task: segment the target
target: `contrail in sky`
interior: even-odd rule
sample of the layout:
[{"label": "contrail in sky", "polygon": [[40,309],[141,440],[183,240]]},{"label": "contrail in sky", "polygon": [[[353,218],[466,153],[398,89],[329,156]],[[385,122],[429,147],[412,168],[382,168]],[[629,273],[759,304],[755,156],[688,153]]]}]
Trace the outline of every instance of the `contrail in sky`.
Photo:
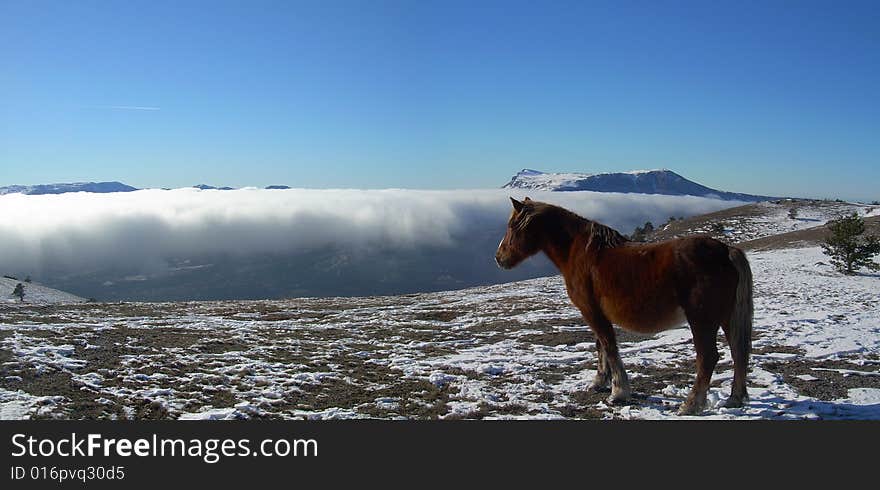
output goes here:
[{"label": "contrail in sky", "polygon": [[158,111],[162,109],[160,107],[148,106],[134,106],[119,105],[115,106],[109,106],[110,109],[121,110],[147,111]]}]

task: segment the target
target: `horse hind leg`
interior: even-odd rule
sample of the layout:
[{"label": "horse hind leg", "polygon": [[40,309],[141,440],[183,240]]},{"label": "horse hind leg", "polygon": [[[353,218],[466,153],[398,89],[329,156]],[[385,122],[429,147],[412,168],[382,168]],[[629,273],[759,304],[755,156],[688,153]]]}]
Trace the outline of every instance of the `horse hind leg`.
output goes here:
[{"label": "horse hind leg", "polygon": [[743,352],[744,348],[736,342],[731,341],[731,335],[729,326],[725,321],[722,325],[731,353],[734,364],[734,377],[730,396],[724,406],[727,408],[740,408],[748,398],[746,379],[748,363],[748,352]]},{"label": "horse hind leg", "polygon": [[701,324],[691,325],[696,353],[696,381],[687,398],[678,411],[679,415],[695,415],[700,413],[705,409],[708,389],[714,369],[720,357],[717,348],[717,335],[718,327]]}]

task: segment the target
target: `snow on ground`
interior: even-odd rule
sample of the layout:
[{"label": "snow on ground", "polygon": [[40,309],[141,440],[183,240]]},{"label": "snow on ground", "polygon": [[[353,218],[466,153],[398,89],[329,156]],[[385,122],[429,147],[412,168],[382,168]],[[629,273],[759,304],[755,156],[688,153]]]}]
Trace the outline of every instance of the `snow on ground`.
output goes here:
[{"label": "snow on ground", "polygon": [[[679,419],[675,411],[693,382],[693,351],[689,330],[682,328],[647,337],[619,331],[622,355],[636,395],[628,406],[608,406],[604,394],[585,391],[595,369],[595,342],[567,298],[559,276],[508,284],[437,293],[379,297],[210,302],[82,304],[42,306],[0,305],[0,418],[112,418],[249,419],[256,418],[562,418]],[[750,404],[741,410],[718,407],[728,394],[733,371],[726,344],[709,393],[710,408],[702,418],[739,419],[880,419],[880,276],[869,274],[847,277],[834,272],[818,248],[754,252],[750,256],[756,282],[754,355],[749,381]]]},{"label": "snow on ground", "polygon": [[842,275],[833,269],[819,247],[802,249],[792,249],[750,254],[751,265],[755,271],[765,271],[764,278],[770,279],[774,273],[777,278],[760,282],[761,292],[760,303],[756,304],[755,320],[762,330],[761,337],[756,346],[767,344],[795,347],[803,351],[800,356],[811,359],[834,358],[851,355],[880,354],[880,275],[868,273],[854,276]]},{"label": "snow on ground", "polygon": [[75,303],[86,302],[84,298],[32,282],[27,282],[9,277],[0,277],[0,305],[11,303],[20,303],[19,297],[12,295],[17,284],[23,284],[25,289],[24,303],[40,304]]}]

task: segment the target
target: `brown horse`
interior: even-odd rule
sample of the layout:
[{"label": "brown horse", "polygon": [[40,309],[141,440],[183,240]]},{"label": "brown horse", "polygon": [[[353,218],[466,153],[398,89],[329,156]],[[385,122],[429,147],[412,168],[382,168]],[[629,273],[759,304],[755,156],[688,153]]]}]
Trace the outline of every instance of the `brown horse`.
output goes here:
[{"label": "brown horse", "polygon": [[747,259],[741,250],[708,237],[679,238],[659,243],[641,244],[630,242],[618,232],[597,222],[586,219],[560,207],[527,199],[521,202],[511,198],[514,209],[509,220],[507,230],[496,254],[496,261],[501,268],[510,269],[542,250],[562,273],[569,296],[597,338],[597,373],[591,385],[592,390],[606,390],[610,378],[612,387],[609,403],[625,401],[630,395],[629,382],[619,355],[613,325],[638,333],[655,333],[688,323],[692,332],[696,355],[696,382],[678,414],[698,414],[705,408],[709,383],[719,356],[716,344],[719,324],[724,331],[734,362],[734,377],[731,395],[724,406],[740,407],[747,398],[746,375],[751,346],[752,318],[752,275]]}]

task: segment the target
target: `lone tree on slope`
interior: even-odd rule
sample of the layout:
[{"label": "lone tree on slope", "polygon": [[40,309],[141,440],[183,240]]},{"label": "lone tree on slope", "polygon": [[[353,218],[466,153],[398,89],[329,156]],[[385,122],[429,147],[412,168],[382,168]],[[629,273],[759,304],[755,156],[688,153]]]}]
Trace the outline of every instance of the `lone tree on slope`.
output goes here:
[{"label": "lone tree on slope", "polygon": [[18,297],[21,302],[23,302],[25,294],[25,287],[22,283],[18,283],[14,289],[13,293],[13,297],[14,296]]},{"label": "lone tree on slope", "polygon": [[642,242],[646,241],[647,236],[654,231],[654,226],[649,220],[645,225],[641,227],[637,226],[634,231],[630,238],[634,241]]},{"label": "lone tree on slope", "polygon": [[864,220],[855,212],[848,216],[842,216],[830,222],[828,226],[830,232],[826,237],[822,247],[825,254],[830,256],[832,265],[844,274],[853,274],[863,267],[873,270],[879,270],[880,266],[871,259],[880,252],[880,239],[872,235],[863,237],[865,230]]}]

